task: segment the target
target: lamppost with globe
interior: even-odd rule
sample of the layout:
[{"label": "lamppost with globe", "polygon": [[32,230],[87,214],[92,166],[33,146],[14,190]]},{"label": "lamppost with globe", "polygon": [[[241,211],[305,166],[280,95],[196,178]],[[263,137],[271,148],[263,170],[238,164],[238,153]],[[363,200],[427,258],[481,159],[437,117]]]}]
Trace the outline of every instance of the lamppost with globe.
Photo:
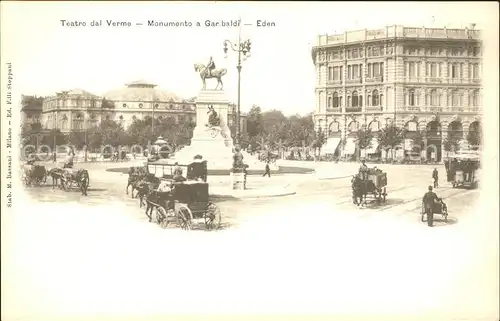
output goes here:
[{"label": "lamppost with globe", "polygon": [[236,123],[237,121],[236,130],[236,139],[238,144],[240,141],[240,100],[241,74],[242,64],[241,66],[242,59],[244,60],[251,56],[251,42],[249,39],[242,42],[240,35],[238,38],[238,43],[234,44],[228,40],[223,41],[224,48],[223,48],[225,55],[227,59],[228,47],[234,51],[238,53],[238,62],[237,66],[238,74],[237,100],[237,106]]}]

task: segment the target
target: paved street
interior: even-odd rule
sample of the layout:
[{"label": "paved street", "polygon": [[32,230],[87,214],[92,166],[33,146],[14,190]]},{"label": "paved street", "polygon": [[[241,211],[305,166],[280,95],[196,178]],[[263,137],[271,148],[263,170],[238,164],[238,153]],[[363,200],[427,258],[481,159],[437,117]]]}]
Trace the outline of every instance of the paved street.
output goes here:
[{"label": "paved street", "polygon": [[[447,202],[450,214],[448,224],[438,220],[432,230],[419,220],[421,196],[431,182],[432,166],[379,165],[388,175],[387,202],[380,206],[359,209],[351,203],[350,178],[320,179],[315,174],[277,175],[270,178],[249,176],[253,188],[266,185],[287,186],[295,189],[296,195],[256,200],[214,199],[223,212],[224,232],[185,231],[175,228],[162,229],[147,220],[137,201],[124,194],[127,175],[103,170],[104,166],[112,167],[117,165],[92,164],[87,166],[92,180],[88,197],[79,196],[78,192],[65,192],[45,187],[28,189],[28,193],[44,201],[35,205],[26,202],[17,216],[10,218],[13,227],[10,241],[20,250],[12,256],[11,268],[23,278],[23,285],[12,296],[30,307],[16,307],[24,312],[58,312],[132,313],[193,312],[193,304],[197,312],[291,312],[355,313],[361,309],[367,313],[400,315],[413,314],[431,315],[445,321],[455,315],[469,315],[474,319],[493,314],[497,305],[494,293],[497,283],[492,278],[496,267],[489,248],[484,246],[489,225],[486,218],[496,214],[478,210],[479,190],[453,189],[445,181],[444,168],[440,168],[440,187],[435,192]],[[357,164],[329,164],[327,170],[350,175]],[[223,177],[210,177],[210,183],[214,185],[227,183]],[[326,166],[308,162],[308,167]],[[16,284],[20,279],[12,278],[8,281]],[[50,306],[49,302],[58,302],[58,307]]]}]

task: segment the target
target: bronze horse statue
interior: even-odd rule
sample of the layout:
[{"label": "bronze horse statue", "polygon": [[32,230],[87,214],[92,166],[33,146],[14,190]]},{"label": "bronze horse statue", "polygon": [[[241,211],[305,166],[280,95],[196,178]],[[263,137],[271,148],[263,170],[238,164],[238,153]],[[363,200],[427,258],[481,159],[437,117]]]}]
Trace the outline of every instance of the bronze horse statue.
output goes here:
[{"label": "bronze horse statue", "polygon": [[220,90],[223,90],[223,86],[222,77],[227,74],[227,69],[225,68],[213,69],[210,75],[208,70],[204,64],[194,64],[195,71],[200,73],[200,76],[202,80],[203,84],[202,90],[206,90],[206,79],[214,78],[217,79],[217,85],[215,89],[218,89],[220,85]]}]

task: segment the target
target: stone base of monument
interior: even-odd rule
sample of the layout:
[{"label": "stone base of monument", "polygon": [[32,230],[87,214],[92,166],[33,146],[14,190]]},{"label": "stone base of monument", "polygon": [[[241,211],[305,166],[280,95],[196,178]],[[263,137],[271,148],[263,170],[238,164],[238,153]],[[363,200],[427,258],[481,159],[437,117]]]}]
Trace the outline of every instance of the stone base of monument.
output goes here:
[{"label": "stone base of monument", "polygon": [[[228,126],[228,116],[229,102],[225,96],[224,91],[216,90],[201,90],[196,101],[196,126],[194,130],[190,145],[183,148],[175,153],[168,162],[179,162],[179,164],[189,164],[193,159],[195,155],[201,155],[207,162],[207,168],[214,170],[227,170],[232,168],[233,156],[233,141],[231,137],[231,133]],[[244,157],[243,162],[248,165],[250,170],[264,170],[265,164],[256,157],[242,151]],[[209,115],[212,110],[216,112],[220,122],[217,127],[209,125]],[[273,164],[270,164],[271,171],[276,171],[280,168]]]},{"label": "stone base of monument", "polygon": [[245,174],[243,173],[238,173],[232,172],[230,173],[231,181],[231,185],[233,190],[245,190],[246,188],[246,181]]}]

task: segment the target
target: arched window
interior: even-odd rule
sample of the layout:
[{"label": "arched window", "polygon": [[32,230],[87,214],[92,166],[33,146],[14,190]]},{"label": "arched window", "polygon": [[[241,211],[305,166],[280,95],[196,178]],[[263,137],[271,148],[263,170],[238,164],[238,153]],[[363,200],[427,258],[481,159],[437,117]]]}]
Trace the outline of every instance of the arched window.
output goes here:
[{"label": "arched window", "polygon": [[351,103],[351,96],[347,96],[347,107],[351,107],[352,106]]},{"label": "arched window", "polygon": [[328,131],[330,137],[333,133],[338,133],[340,131],[340,127],[338,122],[335,121],[333,122],[329,125],[329,128]]},{"label": "arched window", "polygon": [[379,131],[380,127],[380,125],[378,121],[373,121],[369,124],[369,128],[372,132]]},{"label": "arched window", "polygon": [[433,89],[430,93],[430,100],[431,106],[438,106],[439,104],[439,97],[437,91],[438,90]]},{"label": "arched window", "polygon": [[358,94],[357,91],[354,91],[352,94],[352,107],[358,107],[359,102],[358,98]]},{"label": "arched window", "polygon": [[339,93],[335,92],[333,94],[333,107],[335,108],[339,107],[339,99],[338,94]]},{"label": "arched window", "polygon": [[332,107],[332,97],[328,97],[328,100],[327,107],[330,108]]},{"label": "arched window", "polygon": [[106,120],[110,120],[110,116],[108,115],[106,115],[105,118]]},{"label": "arched window", "polygon": [[380,102],[379,99],[379,95],[378,90],[374,90],[372,93],[372,106],[379,106]]},{"label": "arched window", "polygon": [[454,90],[452,93],[452,106],[459,106],[459,94],[457,90]]},{"label": "arched window", "polygon": [[409,101],[409,106],[413,106],[417,105],[415,103],[415,92],[414,90],[410,90],[409,93],[409,98],[408,103]]},{"label": "arched window", "polygon": [[358,125],[356,121],[352,121],[349,125],[348,128],[350,132],[356,132],[358,129]]}]

